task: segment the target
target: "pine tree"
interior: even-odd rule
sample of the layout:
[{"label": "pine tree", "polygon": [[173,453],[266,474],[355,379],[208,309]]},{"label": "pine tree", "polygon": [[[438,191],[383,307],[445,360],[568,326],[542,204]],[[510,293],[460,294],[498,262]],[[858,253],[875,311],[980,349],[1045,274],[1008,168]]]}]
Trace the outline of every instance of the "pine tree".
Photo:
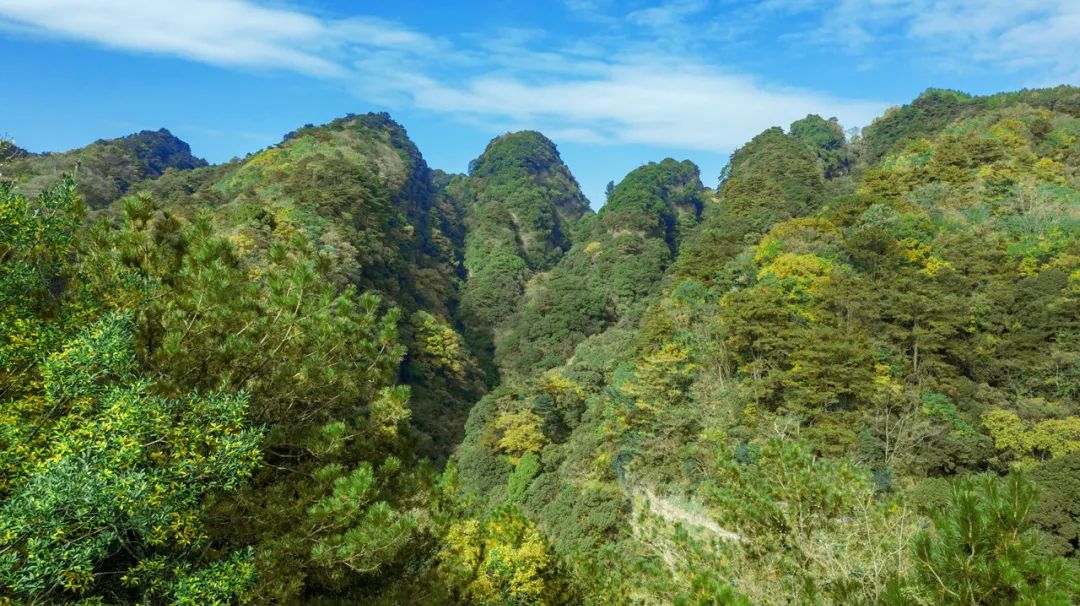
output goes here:
[{"label": "pine tree", "polygon": [[893,581],[883,600],[884,604],[907,605],[923,604],[991,606],[1024,605],[1038,606],[1070,605],[1080,590],[1080,581],[1073,566],[1062,559],[1043,555],[1029,517],[1036,498],[1034,488],[1017,474],[1002,480],[991,476],[958,479],[953,483],[951,499],[947,507],[933,516],[933,528],[920,534],[914,542],[915,563],[913,575]]}]

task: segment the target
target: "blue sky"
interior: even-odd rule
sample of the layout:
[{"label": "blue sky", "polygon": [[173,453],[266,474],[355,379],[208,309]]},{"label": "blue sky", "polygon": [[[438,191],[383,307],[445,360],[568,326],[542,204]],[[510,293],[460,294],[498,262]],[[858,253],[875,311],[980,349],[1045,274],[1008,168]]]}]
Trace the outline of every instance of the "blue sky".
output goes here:
[{"label": "blue sky", "polygon": [[1080,84],[1080,0],[533,0],[351,2],[323,0],[0,0],[0,133],[33,151],[63,150],[142,129],[166,127],[191,144],[194,152],[216,163],[257,151],[304,123],[321,123],[349,112],[388,111],[405,126],[431,166],[461,173],[492,136],[511,130],[538,129],[553,139],[595,206],[602,204],[604,186],[642,163],[670,156],[699,163],[705,185],[712,185],[731,151],[767,126],[785,125],[809,112],[838,117],[845,126],[864,126],[888,107],[908,101],[930,86],[980,93],[1065,83]]}]

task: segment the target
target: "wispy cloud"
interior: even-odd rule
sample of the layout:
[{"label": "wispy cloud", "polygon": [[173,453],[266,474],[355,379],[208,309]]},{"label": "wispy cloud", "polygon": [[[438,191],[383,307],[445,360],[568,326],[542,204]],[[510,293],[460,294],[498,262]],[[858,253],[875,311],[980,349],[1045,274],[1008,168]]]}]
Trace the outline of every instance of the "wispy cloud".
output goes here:
[{"label": "wispy cloud", "polygon": [[244,0],[185,0],[181,3],[150,0],[0,0],[0,16],[8,28],[16,28],[27,32],[90,42],[123,50],[160,53],[222,66],[289,70],[317,76],[346,76],[347,72],[340,62],[343,52],[350,47],[374,49],[431,48],[438,43],[424,35],[375,18],[328,20],[293,10],[266,7]]},{"label": "wispy cloud", "polygon": [[252,0],[186,0],[182,3],[141,0],[0,0],[0,22],[32,33],[88,42],[129,51],[160,53],[232,68],[286,70],[336,81],[361,98],[391,106],[405,105],[492,129],[538,127],[566,140],[584,143],[629,143],[711,151],[729,151],[766,127],[786,124],[810,112],[834,115],[847,125],[865,125],[888,104],[874,100],[842,98],[812,90],[792,88],[725,68],[718,54],[702,53],[699,47],[731,30],[722,25],[733,13],[750,28],[773,15],[794,15],[813,26],[799,39],[871,54],[885,41],[911,39],[944,57],[1015,69],[1038,69],[1055,76],[1080,75],[1080,2],[1063,0],[764,0],[751,7],[726,0],[666,0],[627,12],[610,0],[563,0],[568,11],[602,25],[588,37],[560,38],[542,30],[504,28],[492,31],[456,34],[453,39],[431,36],[398,23],[367,16],[334,19],[282,5],[268,6]]},{"label": "wispy cloud", "polygon": [[615,0],[563,0],[564,7],[572,14],[580,19],[598,24],[607,26],[616,25],[620,20],[610,13]]},{"label": "wispy cloud", "polygon": [[998,69],[1012,72],[1027,71],[1032,84],[1080,82],[1080,3],[1075,0],[826,0],[789,2],[770,0],[767,4],[774,10],[816,15],[817,26],[799,35],[805,39],[842,48],[854,54],[872,54],[902,42],[909,55],[919,55],[922,48],[921,58],[955,70],[980,69]]},{"label": "wispy cloud", "polygon": [[667,29],[682,25],[687,18],[702,13],[711,5],[707,0],[672,0],[650,7],[636,10],[629,13],[626,18],[631,23],[657,29]]},{"label": "wispy cloud", "polygon": [[409,87],[415,106],[438,112],[474,116],[497,116],[509,126],[541,125],[575,142],[635,143],[710,151],[730,150],[770,125],[784,125],[811,112],[836,115],[849,124],[866,124],[883,110],[886,104],[840,99],[808,91],[769,86],[742,75],[725,73],[705,66],[684,64],[674,65],[653,57],[642,57],[637,60],[607,64],[599,75],[570,81],[528,82],[516,77],[479,77],[460,84],[443,83],[430,78],[419,78]]}]

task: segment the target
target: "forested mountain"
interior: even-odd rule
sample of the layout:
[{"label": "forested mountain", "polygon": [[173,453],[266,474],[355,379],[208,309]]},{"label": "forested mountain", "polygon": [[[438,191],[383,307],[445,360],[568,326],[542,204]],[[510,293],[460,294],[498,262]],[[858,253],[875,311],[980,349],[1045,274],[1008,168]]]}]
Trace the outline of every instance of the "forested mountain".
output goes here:
[{"label": "forested mountain", "polygon": [[848,138],[838,121],[815,115],[761,133],[735,152],[713,192],[690,161],[661,160],[626,174],[594,214],[551,140],[529,131],[498,136],[463,176],[431,171],[402,128],[383,113],[348,117],[288,134],[281,143],[229,164],[145,173],[89,213],[76,180],[57,176],[36,196],[25,166],[44,157],[7,150],[0,173],[19,182],[0,187],[0,603],[547,604],[1075,604],[1080,583],[1080,90],[1061,87],[981,97],[933,89]]},{"label": "forested mountain", "polygon": [[16,148],[5,168],[4,176],[18,184],[18,192],[31,197],[57,181],[66,173],[78,176],[77,191],[91,208],[101,208],[123,196],[137,183],[162,176],[168,169],[185,170],[206,166],[205,161],[192,155],[189,145],[165,129],[145,131],[115,139],[97,141],[83,148],[59,153],[32,154]]},{"label": "forested mountain", "polygon": [[445,190],[449,198],[457,201],[465,210],[467,230],[464,264],[468,279],[465,283],[460,316],[469,345],[480,357],[490,383],[498,382],[494,361],[496,345],[506,331],[506,322],[518,307],[531,278],[548,270],[557,263],[572,245],[574,224],[585,214],[591,214],[587,201],[551,141],[538,132],[524,131],[504,135],[493,140],[481,156],[471,163],[469,175],[451,178]]}]

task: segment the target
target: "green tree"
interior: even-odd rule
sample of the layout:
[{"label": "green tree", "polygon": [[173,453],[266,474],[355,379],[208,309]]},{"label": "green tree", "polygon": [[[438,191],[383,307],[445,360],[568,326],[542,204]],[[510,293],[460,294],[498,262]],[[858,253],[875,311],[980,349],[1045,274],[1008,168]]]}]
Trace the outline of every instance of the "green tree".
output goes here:
[{"label": "green tree", "polygon": [[1036,500],[1034,488],[1017,474],[1003,480],[988,476],[954,481],[950,505],[933,516],[933,528],[920,534],[914,542],[915,566],[910,576],[893,581],[883,600],[884,604],[997,605],[1070,605],[1080,589],[1075,570],[1062,559],[1043,555],[1029,519]]},{"label": "green tree", "polygon": [[467,519],[450,526],[439,554],[439,568],[453,589],[456,598],[468,603],[492,606],[537,606],[567,603],[566,589],[562,582],[557,563],[546,542],[536,527],[512,507],[497,510],[483,520]]},{"label": "green tree", "polygon": [[0,326],[4,327],[0,392],[4,399],[0,449],[0,595],[20,600],[58,602],[88,599],[111,603],[226,603],[249,595],[254,575],[250,551],[223,553],[208,550],[207,503],[212,495],[239,488],[260,462],[260,433],[247,422],[248,395],[210,391],[163,398],[139,369],[131,311],[114,309],[140,297],[136,283],[78,256],[86,244],[77,233],[82,213],[73,181],[67,180],[31,200],[0,188],[0,231],[6,244],[0,250]]},{"label": "green tree", "polygon": [[848,171],[851,160],[851,156],[847,148],[843,129],[834,117],[827,120],[816,114],[812,114],[792,123],[789,130],[790,135],[804,142],[812,148],[822,163],[825,177],[831,178],[843,175]]}]

